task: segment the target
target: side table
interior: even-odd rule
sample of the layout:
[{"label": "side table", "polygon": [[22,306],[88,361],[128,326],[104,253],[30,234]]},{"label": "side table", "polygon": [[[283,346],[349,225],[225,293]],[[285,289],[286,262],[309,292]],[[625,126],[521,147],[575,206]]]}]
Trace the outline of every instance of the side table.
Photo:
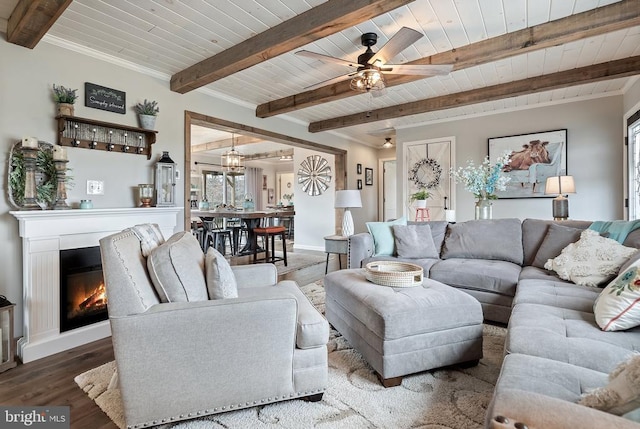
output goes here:
[{"label": "side table", "polygon": [[346,255],[348,246],[348,237],[343,236],[339,235],[333,235],[324,237],[325,243],[325,251],[327,254],[325,268],[325,276],[328,271],[328,263],[330,254],[334,253],[338,255],[339,267],[342,270],[341,259],[341,255]]}]

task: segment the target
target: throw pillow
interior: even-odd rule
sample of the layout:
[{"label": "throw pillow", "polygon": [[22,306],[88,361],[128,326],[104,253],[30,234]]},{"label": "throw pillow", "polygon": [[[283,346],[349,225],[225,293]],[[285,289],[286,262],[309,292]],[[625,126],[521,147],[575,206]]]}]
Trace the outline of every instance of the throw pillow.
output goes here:
[{"label": "throw pillow", "polygon": [[209,298],[213,300],[217,299],[236,298],[238,297],[237,283],[233,272],[230,265],[224,256],[218,251],[214,247],[210,247],[207,251],[205,263],[206,282]]},{"label": "throw pillow", "polygon": [[403,217],[396,220],[388,222],[367,222],[366,224],[367,228],[373,239],[374,245],[374,256],[382,256],[380,255],[393,256],[396,254],[395,244],[392,227],[394,225],[407,225],[406,217]]},{"label": "throw pillow", "polygon": [[569,245],[562,250],[559,256],[546,262],[543,268],[555,271],[561,279],[568,280],[580,285],[595,287],[617,274],[620,267],[635,253],[637,249],[627,247],[622,245],[615,240],[603,237],[596,231],[588,229],[582,232],[578,241]]},{"label": "throw pillow", "polygon": [[392,226],[395,239],[395,244],[398,256],[404,258],[433,258],[438,259],[439,255],[434,242],[430,226],[427,224],[422,225],[415,224],[411,225],[396,225]]},{"label": "throw pillow", "polygon": [[208,300],[204,271],[204,255],[196,238],[189,231],[183,231],[175,234],[164,243],[153,250],[147,259],[147,264],[149,275],[161,302],[180,302]]},{"label": "throw pillow", "polygon": [[616,331],[629,329],[640,325],[640,262],[636,259],[635,263],[623,271],[611,282],[604,288],[594,303],[594,313],[596,321],[603,331]]},{"label": "throw pillow", "polygon": [[453,224],[449,224],[442,250],[442,259],[459,258],[497,260],[506,261],[521,265],[523,261],[522,230],[520,219],[476,220]]},{"label": "throw pillow", "polygon": [[576,242],[580,239],[580,235],[584,229],[573,228],[555,224],[549,224],[546,234],[537,252],[532,265],[538,268],[544,268],[546,262],[560,255],[561,251],[570,244]]},{"label": "throw pillow", "polygon": [[640,354],[633,354],[630,358],[618,365],[609,375],[609,382],[606,387],[601,387],[582,395],[578,403],[585,406],[618,415],[622,415],[635,409],[640,407]]}]

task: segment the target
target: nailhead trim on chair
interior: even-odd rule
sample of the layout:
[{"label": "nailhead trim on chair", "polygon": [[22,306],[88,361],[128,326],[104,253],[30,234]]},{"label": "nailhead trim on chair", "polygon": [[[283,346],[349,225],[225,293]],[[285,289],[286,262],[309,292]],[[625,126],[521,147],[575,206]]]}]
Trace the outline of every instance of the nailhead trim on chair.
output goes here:
[{"label": "nailhead trim on chair", "polygon": [[[180,413],[179,417],[174,416],[161,419],[159,423],[165,423],[169,421],[180,420],[186,419],[195,415],[201,415],[203,416],[217,413],[219,409],[224,412],[228,408],[229,410],[247,408],[251,406],[257,405],[258,400],[254,400],[250,405],[250,401],[243,404],[232,404],[218,408],[200,410],[190,413],[186,416]],[[308,396],[314,394],[326,392],[323,388],[309,391],[292,393],[288,395],[285,394],[281,397],[275,397],[264,399],[260,399],[260,403],[271,402]],[[128,425],[126,429],[137,429],[159,424],[157,419],[149,422],[145,422],[137,425]]]}]

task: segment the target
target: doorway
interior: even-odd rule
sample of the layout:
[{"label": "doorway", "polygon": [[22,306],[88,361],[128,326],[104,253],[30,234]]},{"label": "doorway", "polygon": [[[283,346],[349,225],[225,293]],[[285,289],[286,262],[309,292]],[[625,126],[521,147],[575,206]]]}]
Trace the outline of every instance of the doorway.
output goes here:
[{"label": "doorway", "polygon": [[396,190],[397,178],[396,174],[397,170],[397,164],[395,159],[382,159],[380,168],[382,172],[381,178],[381,182],[379,187],[381,196],[380,198],[379,221],[385,221],[395,219],[397,218],[397,194]]}]

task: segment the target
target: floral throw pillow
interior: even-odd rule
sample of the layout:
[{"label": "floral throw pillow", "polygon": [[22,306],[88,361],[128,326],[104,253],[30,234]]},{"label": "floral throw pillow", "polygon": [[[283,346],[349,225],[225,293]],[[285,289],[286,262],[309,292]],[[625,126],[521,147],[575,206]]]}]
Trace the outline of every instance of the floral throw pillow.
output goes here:
[{"label": "floral throw pillow", "polygon": [[637,249],[624,246],[612,239],[603,237],[596,231],[587,229],[582,232],[578,241],[569,245],[562,250],[560,255],[553,259],[549,259],[544,265],[545,269],[555,271],[561,279],[568,280],[580,285],[596,287],[617,274],[621,266],[635,253]]},{"label": "floral throw pillow", "polygon": [[594,303],[594,313],[596,321],[602,330],[607,331],[616,331],[629,329],[640,325],[640,261],[637,261],[629,267],[604,288]]}]

